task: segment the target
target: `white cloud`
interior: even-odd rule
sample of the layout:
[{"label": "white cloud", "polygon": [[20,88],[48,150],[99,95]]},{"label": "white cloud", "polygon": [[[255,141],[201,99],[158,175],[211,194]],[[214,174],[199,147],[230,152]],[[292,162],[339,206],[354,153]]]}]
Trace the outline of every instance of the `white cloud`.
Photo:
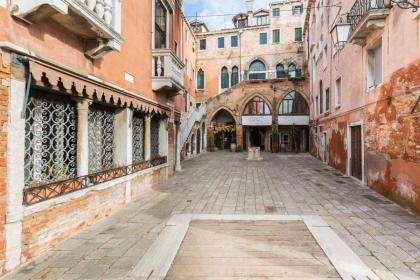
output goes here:
[{"label": "white cloud", "polygon": [[[245,0],[185,0],[184,4],[185,8],[185,14],[188,16],[193,16],[197,14],[199,20],[203,20],[211,30],[233,27],[232,20],[233,15],[242,12],[246,12],[246,7]],[[254,5],[254,9],[265,8],[269,7],[270,0],[256,0]]]}]

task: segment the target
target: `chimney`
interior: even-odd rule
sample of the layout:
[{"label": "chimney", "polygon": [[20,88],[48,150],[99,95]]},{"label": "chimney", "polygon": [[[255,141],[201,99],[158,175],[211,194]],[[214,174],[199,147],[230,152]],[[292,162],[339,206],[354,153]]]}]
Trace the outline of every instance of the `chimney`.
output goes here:
[{"label": "chimney", "polygon": [[252,13],[253,11],[254,2],[256,1],[253,0],[247,0],[245,1],[247,6],[247,11],[248,13]]}]

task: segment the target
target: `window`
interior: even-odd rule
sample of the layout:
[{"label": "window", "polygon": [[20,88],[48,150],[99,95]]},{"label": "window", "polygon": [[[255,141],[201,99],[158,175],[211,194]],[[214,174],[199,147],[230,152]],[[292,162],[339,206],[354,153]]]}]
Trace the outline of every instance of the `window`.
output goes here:
[{"label": "window", "polygon": [[160,145],[159,140],[160,120],[155,116],[151,118],[150,130],[151,134],[151,159],[154,159],[160,156],[159,145]]},{"label": "window", "polygon": [[201,69],[200,69],[197,74],[197,89],[200,90],[204,90],[204,78],[205,80],[204,71]]},{"label": "window", "polygon": [[234,66],[232,69],[231,78],[231,86],[234,86],[238,84],[239,80],[239,72],[238,67]]},{"label": "window", "polygon": [[316,96],[315,107],[316,105],[316,114],[319,115],[319,98],[320,97]]},{"label": "window", "polygon": [[330,90],[328,87],[325,92],[325,107],[326,105],[325,111],[328,112],[330,111]]},{"label": "window", "polygon": [[284,98],[279,107],[279,111],[278,114],[281,115],[309,115],[309,109],[308,105],[306,101],[303,97],[302,95],[295,91],[292,91]]},{"label": "window", "polygon": [[266,102],[260,97],[256,96],[257,97],[252,98],[247,104],[244,110],[243,116],[244,115],[271,115],[271,112]]},{"label": "window", "polygon": [[301,15],[303,12],[303,5],[299,5],[297,6],[293,6],[292,11],[292,15]]},{"label": "window", "polygon": [[188,73],[188,60],[189,59],[185,58],[185,69],[184,67],[185,73],[189,74]]},{"label": "window", "polygon": [[115,110],[112,108],[94,104],[89,107],[88,122],[88,131],[89,153],[89,173],[95,173],[115,167],[113,159],[114,155],[114,128]]},{"label": "window", "polygon": [[225,67],[223,67],[221,73],[221,88],[224,89],[229,88],[229,76],[228,69]]},{"label": "window", "polygon": [[263,25],[268,24],[268,17],[266,16],[257,16],[256,19],[257,25]]},{"label": "window", "polygon": [[283,64],[278,64],[276,67],[276,78],[278,79],[282,79],[286,78],[286,74]]},{"label": "window", "polygon": [[175,52],[176,56],[180,57],[179,56],[179,49],[178,44],[176,41],[174,44],[175,48]]},{"label": "window", "polygon": [[144,156],[144,152],[145,144],[144,146],[145,132],[145,125],[144,118],[142,114],[137,111],[133,113],[132,126],[132,148],[133,158],[132,156],[133,163],[137,163],[142,161],[145,159]]},{"label": "window", "polygon": [[289,64],[288,69],[288,74],[289,78],[294,78],[298,77],[298,73],[296,65],[294,63],[290,63],[292,64]]},{"label": "window", "polygon": [[295,41],[297,42],[301,42],[302,40],[302,28],[295,28]]},{"label": "window", "polygon": [[323,60],[323,69],[324,71],[327,67],[328,63],[327,49],[327,45],[324,46],[326,47],[324,47],[322,56]]},{"label": "window", "polygon": [[335,106],[337,107],[341,106],[341,77],[337,79],[335,83]]},{"label": "window", "polygon": [[273,39],[272,37],[273,43],[279,43],[280,41],[280,31],[279,29],[275,29],[274,31],[273,29]]},{"label": "window", "polygon": [[218,37],[218,48],[224,48],[224,37],[220,37],[219,39]]},{"label": "window", "polygon": [[267,44],[267,33],[260,33],[260,45],[264,45]]},{"label": "window", "polygon": [[200,39],[200,50],[206,50],[206,39]]},{"label": "window", "polygon": [[236,35],[232,36],[231,37],[231,47],[237,47],[238,45],[238,36]]},{"label": "window", "polygon": [[272,12],[273,17],[279,17],[280,15],[280,8],[274,8]]},{"label": "window", "polygon": [[266,69],[265,65],[262,61],[258,60],[252,62],[249,68],[249,80],[262,80],[266,79]]},{"label": "window", "polygon": [[248,22],[247,19],[241,19],[237,21],[237,24],[238,28],[244,28],[248,26]]},{"label": "window", "polygon": [[377,42],[374,47],[368,50],[367,81],[368,88],[376,86],[382,83],[382,44],[380,39],[378,44]]},{"label": "window", "polygon": [[156,0],[155,3],[155,49],[166,48],[167,46],[167,11],[164,5],[160,0]]},{"label": "window", "polygon": [[323,86],[322,81],[320,81],[319,88],[319,111],[321,115],[323,112]]},{"label": "window", "polygon": [[25,120],[25,146],[24,169],[24,179],[26,188],[38,185],[41,183],[45,184],[77,177],[77,119],[76,104],[70,100],[53,96],[44,95],[36,91],[31,90],[30,95],[26,109]]}]

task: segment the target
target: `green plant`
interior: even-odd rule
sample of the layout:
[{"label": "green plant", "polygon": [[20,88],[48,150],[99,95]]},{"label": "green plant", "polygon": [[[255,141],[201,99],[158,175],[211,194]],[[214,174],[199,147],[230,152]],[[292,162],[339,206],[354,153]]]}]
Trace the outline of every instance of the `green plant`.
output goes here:
[{"label": "green plant", "polygon": [[236,152],[243,152],[243,146],[240,144],[239,143],[236,147]]},{"label": "green plant", "polygon": [[215,141],[214,136],[212,132],[210,132],[208,136],[208,147],[210,152],[213,152],[215,147]]}]

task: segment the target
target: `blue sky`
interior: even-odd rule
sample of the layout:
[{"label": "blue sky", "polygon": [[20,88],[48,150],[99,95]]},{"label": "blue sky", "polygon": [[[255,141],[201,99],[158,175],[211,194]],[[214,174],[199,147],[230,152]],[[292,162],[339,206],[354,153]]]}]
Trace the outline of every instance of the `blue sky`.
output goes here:
[{"label": "blue sky", "polygon": [[[236,14],[239,12],[245,12],[246,10],[245,0],[184,0],[184,12],[186,16],[195,16],[197,12],[198,20],[203,20],[211,30],[233,27],[232,20],[232,15],[226,16],[214,17],[216,16],[208,17],[201,17],[199,16],[213,15],[232,14]],[[263,8],[269,8],[269,3],[273,0],[255,0],[254,9]]]}]

